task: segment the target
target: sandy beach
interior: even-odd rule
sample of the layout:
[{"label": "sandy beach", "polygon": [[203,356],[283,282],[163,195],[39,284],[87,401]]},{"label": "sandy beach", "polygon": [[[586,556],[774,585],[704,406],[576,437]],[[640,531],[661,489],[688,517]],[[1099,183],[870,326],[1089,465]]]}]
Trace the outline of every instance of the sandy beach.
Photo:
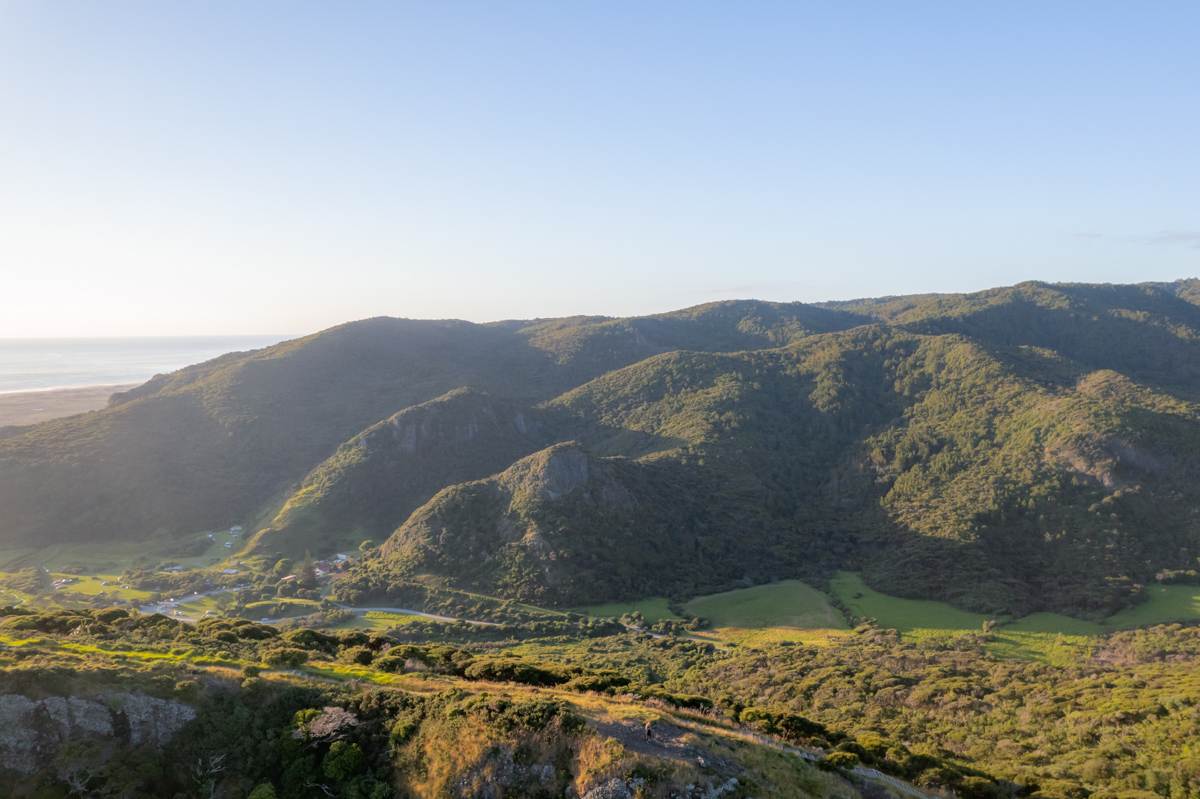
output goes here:
[{"label": "sandy beach", "polygon": [[0,394],[0,427],[28,425],[105,407],[111,394],[133,387],[130,385],[108,385],[77,388],[67,388]]}]

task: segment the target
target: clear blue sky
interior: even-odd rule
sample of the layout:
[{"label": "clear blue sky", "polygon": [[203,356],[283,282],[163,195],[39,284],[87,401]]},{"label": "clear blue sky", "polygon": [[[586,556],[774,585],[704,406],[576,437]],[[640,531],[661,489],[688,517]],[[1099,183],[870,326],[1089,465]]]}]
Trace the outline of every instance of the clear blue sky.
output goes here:
[{"label": "clear blue sky", "polygon": [[701,2],[84,2],[0,0],[0,336],[300,332],[376,314],[482,320],[581,313],[639,314],[731,297],[812,300],[936,290],[971,290],[1029,279],[1099,281],[1168,279],[1200,273],[1200,4],[1193,2],[830,3]]}]

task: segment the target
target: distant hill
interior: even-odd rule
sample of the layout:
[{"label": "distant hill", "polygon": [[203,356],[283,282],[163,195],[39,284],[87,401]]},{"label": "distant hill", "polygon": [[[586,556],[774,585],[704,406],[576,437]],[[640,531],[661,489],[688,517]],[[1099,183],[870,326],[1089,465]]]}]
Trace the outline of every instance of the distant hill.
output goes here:
[{"label": "distant hill", "polygon": [[[388,539],[372,568],[428,577],[524,599],[563,603],[707,590],[786,576],[818,577],[841,565],[860,568],[873,585],[894,594],[942,598],[989,613],[1053,609],[1098,613],[1121,605],[1161,569],[1195,569],[1200,551],[1200,292],[1195,281],[1129,286],[1027,284],[966,295],[926,295],[810,305],[736,301],[629,319],[576,318],[478,325],[457,321],[365,320],[251,353],[234,354],[161,377],[118,397],[107,410],[47,423],[0,438],[0,541],[3,545],[185,533],[236,522],[253,526],[250,550],[269,556],[328,551],[365,538]],[[574,472],[575,463],[588,477],[547,493],[543,488]]]}]

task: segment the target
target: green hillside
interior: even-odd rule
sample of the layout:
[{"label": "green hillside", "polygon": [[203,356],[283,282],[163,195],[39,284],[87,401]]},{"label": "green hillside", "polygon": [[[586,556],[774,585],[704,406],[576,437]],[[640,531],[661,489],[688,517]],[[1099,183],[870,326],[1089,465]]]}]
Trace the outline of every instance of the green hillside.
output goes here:
[{"label": "green hillside", "polygon": [[114,405],[103,411],[52,421],[0,438],[0,544],[142,538],[158,532],[186,533],[273,517],[280,503],[343,443],[390,415],[464,386],[521,402],[544,400],[598,375],[658,353],[685,347],[708,349],[735,348],[803,334],[805,317],[820,320],[815,329],[854,324],[855,315],[803,306],[751,302],[742,308],[717,306],[648,318],[638,323],[590,318],[477,325],[465,322],[378,318],[351,323],[255,352],[231,354],[154,379],[115,398]]},{"label": "green hillside", "polygon": [[268,553],[277,550],[291,555],[327,551],[339,541],[351,546],[363,539],[384,539],[418,506],[445,485],[481,478],[506,467],[516,459],[550,443],[552,438],[541,415],[527,407],[464,388],[406,409],[370,427],[341,446],[309,474],[252,543],[252,550]]},{"label": "green hillside", "polygon": [[[736,301],[629,319],[586,317],[493,323],[371,319],[251,353],[233,354],[156,379],[117,398],[107,410],[47,423],[0,439],[0,546],[162,539],[240,523],[250,529],[250,551],[268,556],[324,554],[366,538],[388,540],[379,559],[363,566],[371,584],[426,578],[513,598],[573,606],[660,596],[679,598],[786,579],[826,580],[837,569],[859,570],[870,587],[903,598],[944,600],[976,613],[1017,617],[1048,610],[1099,620],[1133,603],[1158,573],[1194,571],[1200,547],[1200,373],[1200,314],[1194,282],[1130,286],[1025,284],[968,295],[929,295],[813,305]],[[559,456],[586,464],[587,477],[549,495],[536,486],[554,483]]]},{"label": "green hillside", "polygon": [[[1003,357],[960,335],[921,336],[876,325],[805,339],[784,348],[736,353],[670,353],[606,374],[552,401],[546,409],[566,414],[593,452],[625,454],[657,470],[689,475],[683,486],[706,482],[711,493],[690,526],[707,534],[719,526],[702,556],[681,549],[673,555],[691,579],[666,578],[687,594],[719,589],[725,577],[757,581],[825,573],[838,561],[861,563],[870,584],[898,596],[945,599],[984,613],[1019,616],[1045,608],[1101,617],[1128,603],[1156,568],[1188,568],[1198,540],[1189,476],[1197,472],[1197,405],[1162,388],[1138,384],[1112,370],[1047,375],[1046,356],[1031,352]],[[613,595],[616,583],[591,568],[572,584],[587,600],[617,599],[653,593],[654,559],[639,559],[633,568],[613,550],[609,569],[644,569],[647,587]],[[666,493],[646,500],[648,507],[680,506],[692,498]],[[563,536],[592,537],[585,525],[563,527]],[[1019,370],[1019,355],[1035,362]],[[662,546],[684,541],[665,535]]]},{"label": "green hillside", "polygon": [[531,602],[571,606],[597,596],[645,596],[653,586],[673,593],[734,579],[745,559],[735,557],[736,542],[720,534],[720,527],[706,509],[697,472],[672,461],[650,462],[594,457],[573,441],[532,454],[495,477],[446,488],[414,513],[382,547],[380,567],[404,579],[433,575],[460,587]]}]

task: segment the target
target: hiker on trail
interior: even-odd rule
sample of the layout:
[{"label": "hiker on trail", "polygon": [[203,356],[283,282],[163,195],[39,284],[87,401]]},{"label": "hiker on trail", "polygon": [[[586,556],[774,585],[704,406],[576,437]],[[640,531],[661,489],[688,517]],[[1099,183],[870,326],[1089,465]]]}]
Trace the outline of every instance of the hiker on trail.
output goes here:
[{"label": "hiker on trail", "polygon": [[654,721],[650,720],[645,723],[644,727],[644,731],[647,739],[653,739],[653,722]]}]

